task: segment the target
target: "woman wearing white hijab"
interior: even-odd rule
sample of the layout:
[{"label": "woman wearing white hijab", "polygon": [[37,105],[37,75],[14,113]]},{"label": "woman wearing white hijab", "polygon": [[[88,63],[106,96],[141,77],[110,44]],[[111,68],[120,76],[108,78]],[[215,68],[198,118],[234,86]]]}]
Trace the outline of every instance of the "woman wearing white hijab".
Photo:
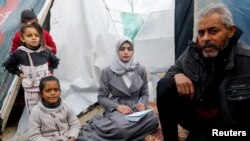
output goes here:
[{"label": "woman wearing white hijab", "polygon": [[105,108],[104,114],[93,117],[88,123],[89,124],[83,126],[81,133],[79,136],[78,141],[139,141],[144,139],[148,135],[152,133],[157,129],[158,125],[158,119],[156,115],[152,111],[148,113],[140,119],[130,119],[124,118],[128,115],[139,111],[143,111],[147,109],[148,97],[148,90],[146,72],[145,68],[133,59],[134,51],[134,47],[133,43],[130,38],[125,37],[121,37],[118,41],[115,49],[116,53],[114,60],[110,66],[103,70],[100,81],[100,86],[98,96],[98,100],[99,104]]}]

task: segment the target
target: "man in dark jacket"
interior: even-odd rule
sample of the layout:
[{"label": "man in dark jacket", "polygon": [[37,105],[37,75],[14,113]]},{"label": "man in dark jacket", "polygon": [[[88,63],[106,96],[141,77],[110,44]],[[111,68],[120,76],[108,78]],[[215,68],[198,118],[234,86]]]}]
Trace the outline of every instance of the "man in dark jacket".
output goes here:
[{"label": "man in dark jacket", "polygon": [[164,138],[167,141],[178,141],[177,130],[177,124],[179,124],[190,132],[188,139],[192,141],[191,136],[195,134],[197,140],[203,141],[208,140],[208,136],[218,136],[211,133],[222,130],[242,130],[244,134],[239,136],[246,136],[246,130],[250,121],[250,66],[250,47],[238,40],[242,32],[240,29],[233,24],[232,14],[225,5],[221,4],[216,5],[210,5],[201,10],[198,14],[197,19],[197,34],[198,32],[197,42],[190,44],[180,57],[176,61],[174,65],[167,71],[165,76],[158,82],[157,89],[157,105]]}]

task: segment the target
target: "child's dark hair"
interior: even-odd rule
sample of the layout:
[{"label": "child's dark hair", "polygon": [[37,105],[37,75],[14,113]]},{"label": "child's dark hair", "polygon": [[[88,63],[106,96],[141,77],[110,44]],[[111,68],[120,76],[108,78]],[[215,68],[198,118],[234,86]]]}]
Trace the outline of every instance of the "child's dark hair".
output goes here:
[{"label": "child's dark hair", "polygon": [[60,90],[60,85],[59,81],[56,77],[51,75],[52,76],[47,76],[42,78],[40,81],[39,88],[40,92],[42,92],[45,86],[45,82],[46,83],[49,81],[56,81],[58,84]]},{"label": "child's dark hair", "polygon": [[43,47],[45,43],[44,39],[43,30],[43,29],[39,23],[35,22],[31,23],[25,23],[21,25],[20,30],[20,34],[22,38],[26,28],[34,27],[38,32],[40,36],[40,43]]},{"label": "child's dark hair", "polygon": [[24,10],[23,10],[21,14],[21,23],[26,23],[30,21],[35,19],[36,20],[37,20],[37,16],[35,12],[34,12],[32,8]]}]

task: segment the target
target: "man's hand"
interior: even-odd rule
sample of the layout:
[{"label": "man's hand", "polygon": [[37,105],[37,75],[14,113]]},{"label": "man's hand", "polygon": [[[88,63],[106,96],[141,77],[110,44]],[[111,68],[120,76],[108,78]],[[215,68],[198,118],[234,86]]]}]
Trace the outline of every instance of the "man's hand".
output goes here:
[{"label": "man's hand", "polygon": [[174,77],[176,84],[177,90],[179,94],[181,97],[185,97],[191,99],[193,98],[194,94],[194,87],[192,82],[191,79],[189,79],[186,75],[182,73],[179,73],[174,76]]}]

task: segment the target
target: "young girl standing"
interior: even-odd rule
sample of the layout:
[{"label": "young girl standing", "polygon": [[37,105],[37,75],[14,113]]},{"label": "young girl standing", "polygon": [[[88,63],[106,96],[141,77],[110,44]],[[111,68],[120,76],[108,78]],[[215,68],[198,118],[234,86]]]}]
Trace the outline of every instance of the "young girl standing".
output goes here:
[{"label": "young girl standing", "polygon": [[[26,9],[22,11],[21,16],[21,24],[31,23],[34,22],[38,22],[37,16],[35,12],[34,12],[32,8],[28,9]],[[44,46],[54,54],[56,54],[57,51],[55,42],[54,42],[52,37],[49,32],[44,29],[43,30],[44,42]],[[14,52],[20,45],[21,47],[22,42],[20,38],[20,32],[18,32],[20,31],[16,32],[12,40],[12,43],[11,52]]]},{"label": "young girl standing", "polygon": [[21,39],[23,45],[21,46],[7,58],[3,65],[10,73],[18,75],[22,80],[22,86],[24,87],[25,95],[25,104],[29,115],[31,110],[38,102],[40,98],[38,94],[39,90],[38,86],[41,78],[46,76],[51,75],[51,71],[57,67],[59,63],[59,59],[54,55],[49,50],[44,47],[44,43],[43,32],[42,28],[39,24],[35,22],[36,23],[27,23],[22,25],[20,29]]},{"label": "young girl standing", "polygon": [[59,81],[56,77],[52,76],[48,76],[41,79],[39,87],[41,99],[37,105],[33,109],[30,116],[29,129],[29,141],[36,141],[40,140],[45,141],[76,141],[81,127],[80,123],[74,111],[70,108],[61,100],[60,95],[60,85]]}]

